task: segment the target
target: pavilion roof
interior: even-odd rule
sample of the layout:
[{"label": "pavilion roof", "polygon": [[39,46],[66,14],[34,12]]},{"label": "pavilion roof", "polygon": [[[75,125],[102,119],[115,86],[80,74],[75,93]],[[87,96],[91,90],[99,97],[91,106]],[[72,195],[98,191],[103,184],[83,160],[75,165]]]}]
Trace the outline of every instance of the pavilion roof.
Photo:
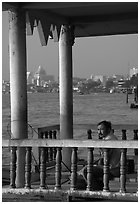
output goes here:
[{"label": "pavilion roof", "polygon": [[3,11],[8,10],[14,8],[21,8],[26,10],[27,35],[33,34],[34,26],[37,26],[40,36],[42,39],[42,45],[47,45],[48,36],[52,34],[54,41],[58,41],[59,38],[60,28],[62,24],[68,24],[72,25],[75,29],[74,28],[74,33],[75,37],[80,37],[101,36],[108,35],[129,34],[133,34],[138,33],[138,2],[17,2],[19,3],[12,2],[2,3],[2,7]]}]

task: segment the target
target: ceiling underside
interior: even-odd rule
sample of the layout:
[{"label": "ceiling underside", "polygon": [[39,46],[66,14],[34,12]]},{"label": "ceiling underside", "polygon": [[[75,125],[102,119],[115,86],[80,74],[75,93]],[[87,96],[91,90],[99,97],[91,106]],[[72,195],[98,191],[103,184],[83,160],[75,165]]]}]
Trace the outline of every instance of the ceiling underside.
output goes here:
[{"label": "ceiling underside", "polygon": [[49,25],[53,25],[59,28],[63,24],[69,24],[75,27],[74,33],[75,37],[79,37],[100,36],[106,35],[129,34],[133,34],[138,33],[138,2],[40,2],[22,2],[18,3],[8,2],[2,4],[3,11],[8,10],[12,8],[21,8],[25,10],[28,14],[28,18],[26,18],[27,23],[34,26],[35,20],[39,21],[39,19],[42,23],[46,21]]}]

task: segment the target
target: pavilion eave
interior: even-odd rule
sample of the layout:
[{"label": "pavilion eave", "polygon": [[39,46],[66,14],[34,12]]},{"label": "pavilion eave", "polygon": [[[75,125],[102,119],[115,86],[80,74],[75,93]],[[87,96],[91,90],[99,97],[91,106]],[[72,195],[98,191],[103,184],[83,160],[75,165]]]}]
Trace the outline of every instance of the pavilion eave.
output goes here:
[{"label": "pavilion eave", "polygon": [[[134,34],[138,33],[138,6],[137,2],[132,3],[132,2],[121,3],[119,2],[110,3],[108,2],[104,3],[90,2],[59,2],[36,2],[30,3],[32,2],[24,3],[26,2],[16,3],[8,2],[2,4],[3,11],[8,10],[14,8],[21,8],[25,10],[27,15],[26,22],[28,25],[28,30],[27,34],[33,34],[33,27],[38,26],[39,30],[40,36],[43,36],[44,40],[43,44],[45,45],[48,40],[44,38],[48,36],[48,35],[55,36],[55,41],[57,37],[58,39],[59,34],[58,30],[60,30],[61,25],[68,24],[74,26],[75,29],[74,32],[75,37],[81,37],[102,36],[107,35],[130,34]],[[41,32],[49,32],[46,34],[42,35]],[[35,26],[35,21],[36,22],[40,24]]]}]

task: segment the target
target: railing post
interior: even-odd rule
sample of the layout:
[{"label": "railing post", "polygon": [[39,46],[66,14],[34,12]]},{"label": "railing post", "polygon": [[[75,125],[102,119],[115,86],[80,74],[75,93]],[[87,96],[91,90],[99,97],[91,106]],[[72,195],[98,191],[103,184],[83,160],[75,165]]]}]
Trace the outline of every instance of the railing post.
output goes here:
[{"label": "railing post", "polygon": [[90,128],[87,132],[88,138],[88,139],[92,139],[92,134],[91,136],[92,132]]},{"label": "railing post", "polygon": [[128,88],[126,91],[126,103],[128,103]]},{"label": "railing post", "polygon": [[42,131],[39,135],[39,138],[43,139],[44,135],[44,133]]},{"label": "railing post", "polygon": [[[138,130],[133,130],[134,134],[134,140],[138,140]],[[134,149],[134,153],[136,157],[138,154],[138,149]]]},{"label": "railing post", "polygon": [[48,139],[48,131],[45,131],[45,139]]},{"label": "railing post", "polygon": [[[39,139],[43,139],[44,135],[44,133],[43,132],[39,132],[38,136],[39,134]],[[39,169],[40,167],[40,163],[41,151],[41,147],[38,148],[39,152]]]},{"label": "railing post", "polygon": [[[44,148],[46,149],[46,162],[49,162],[48,149],[48,147]],[[46,131],[45,134],[45,139],[48,139],[48,131]]]},{"label": "railing post", "polygon": [[124,129],[122,129],[122,140],[126,140],[127,139],[126,134],[126,130]]},{"label": "railing post", "polygon": [[51,133],[53,133],[53,139],[56,139],[56,130],[55,130]]},{"label": "railing post", "polygon": [[109,150],[106,148],[104,148],[104,164],[103,171],[104,175],[103,173],[103,178],[104,184],[103,191],[109,191]]},{"label": "railing post", "polygon": [[59,147],[58,149],[57,147],[56,161],[55,178],[56,181],[55,188],[57,190],[61,189],[61,168],[62,156],[61,149],[63,149]]},{"label": "railing post", "polygon": [[41,147],[40,162],[40,188],[45,189],[46,187],[46,148],[45,147]]},{"label": "railing post", "polygon": [[[126,154],[127,150],[128,149],[124,148],[122,149],[121,150],[120,166],[120,192],[124,193],[125,191],[126,193]],[[126,140],[126,130],[122,130],[122,140]]]},{"label": "railing post", "polygon": [[32,148],[31,147],[27,147],[26,150],[25,165],[25,188],[31,188],[31,165],[32,157],[31,152]]},{"label": "railing post", "polygon": [[[53,148],[51,146],[49,149],[49,160],[52,161],[53,159]],[[49,139],[52,139],[52,131],[50,129],[49,134]]]},{"label": "railing post", "polygon": [[126,181],[126,149],[121,149],[121,153],[120,166],[120,192],[126,192],[126,187],[125,189]]},{"label": "railing post", "polygon": [[71,164],[71,190],[76,190],[77,176],[77,147],[75,147],[73,148],[72,149]]},{"label": "railing post", "polygon": [[16,178],[16,165],[17,157],[16,152],[17,148],[15,147],[11,147],[11,155],[10,170],[10,187],[12,188],[16,188],[15,182]]},{"label": "railing post", "polygon": [[[56,157],[56,147],[54,147],[53,150],[53,158],[55,161]],[[54,130],[53,133],[53,139],[56,139],[56,130]]]},{"label": "railing post", "polygon": [[93,152],[94,148],[88,148],[88,156],[87,163],[88,161],[87,168],[87,190],[90,190],[88,191],[92,190],[92,184],[93,180],[92,182],[93,176],[93,159],[94,161]]}]

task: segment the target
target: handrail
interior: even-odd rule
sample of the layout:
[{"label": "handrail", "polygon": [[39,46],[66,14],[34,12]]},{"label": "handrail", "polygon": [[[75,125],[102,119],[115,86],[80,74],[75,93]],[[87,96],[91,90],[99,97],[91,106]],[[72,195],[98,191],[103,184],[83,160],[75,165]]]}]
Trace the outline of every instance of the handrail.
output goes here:
[{"label": "handrail", "polygon": [[130,140],[123,141],[115,140],[106,141],[100,140],[86,140],[68,139],[63,140],[47,139],[22,139],[18,140],[16,139],[13,139],[9,140],[2,140],[2,146],[5,147],[17,146],[18,147],[78,147],[93,148],[97,147],[98,148],[126,148],[130,149],[133,148],[137,149],[138,147],[138,141]]}]

